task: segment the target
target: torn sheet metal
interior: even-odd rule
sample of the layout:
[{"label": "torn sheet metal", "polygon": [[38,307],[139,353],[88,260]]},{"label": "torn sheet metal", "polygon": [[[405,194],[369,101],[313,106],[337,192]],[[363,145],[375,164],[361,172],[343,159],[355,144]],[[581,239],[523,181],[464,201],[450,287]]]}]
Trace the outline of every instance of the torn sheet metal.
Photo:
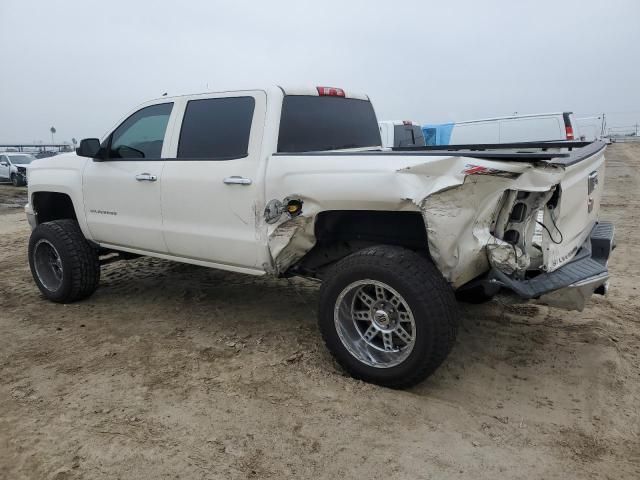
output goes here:
[{"label": "torn sheet metal", "polygon": [[313,218],[306,216],[299,216],[297,217],[288,219],[278,225],[268,239],[269,248],[275,264],[276,271],[281,273],[285,272],[288,268],[305,255],[315,245],[314,226]]},{"label": "torn sheet metal", "polygon": [[486,246],[488,260],[491,266],[509,275],[522,275],[530,265],[530,260],[529,255],[522,251],[521,247],[503,241],[499,241],[495,243],[491,243]]}]

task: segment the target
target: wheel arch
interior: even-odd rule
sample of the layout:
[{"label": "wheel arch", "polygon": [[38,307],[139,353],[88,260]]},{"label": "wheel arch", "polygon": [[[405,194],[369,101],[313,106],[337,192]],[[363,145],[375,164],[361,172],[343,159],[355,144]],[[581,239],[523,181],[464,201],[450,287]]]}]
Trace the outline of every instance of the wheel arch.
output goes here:
[{"label": "wheel arch", "polygon": [[419,211],[350,210],[329,210],[318,213],[315,218],[313,229],[315,243],[289,269],[289,273],[317,276],[321,276],[324,270],[337,261],[363,248],[376,245],[389,245],[403,247],[430,258],[427,233],[424,217]]},{"label": "wheel arch", "polygon": [[67,219],[78,220],[78,216],[71,196],[67,193],[52,191],[38,191],[31,194],[31,205],[36,215],[36,224],[57,220]]},{"label": "wheel arch", "polygon": [[30,189],[29,204],[26,208],[27,212],[33,211],[36,225],[53,220],[72,219],[77,222],[83,234],[87,240],[93,240],[88,227],[84,213],[84,204],[81,196],[81,192],[77,194],[72,190],[71,191],[63,188],[44,188],[34,191]]}]

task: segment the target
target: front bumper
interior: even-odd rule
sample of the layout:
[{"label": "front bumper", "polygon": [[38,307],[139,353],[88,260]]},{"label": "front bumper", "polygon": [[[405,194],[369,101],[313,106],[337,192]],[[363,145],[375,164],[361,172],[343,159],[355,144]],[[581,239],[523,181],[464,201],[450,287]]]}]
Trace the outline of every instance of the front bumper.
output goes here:
[{"label": "front bumper", "polygon": [[583,310],[587,299],[594,293],[606,293],[609,279],[608,260],[611,252],[615,247],[613,223],[607,222],[598,222],[593,228],[589,237],[572,260],[553,272],[542,273],[532,278],[523,280],[514,279],[497,269],[492,269],[485,281],[485,290],[498,290],[502,288],[509,290],[522,300],[537,299],[542,303],[570,310]]},{"label": "front bumper", "polygon": [[25,212],[27,219],[28,222],[31,228],[31,231],[35,229],[37,225],[37,216],[30,203],[29,203],[25,205]]}]

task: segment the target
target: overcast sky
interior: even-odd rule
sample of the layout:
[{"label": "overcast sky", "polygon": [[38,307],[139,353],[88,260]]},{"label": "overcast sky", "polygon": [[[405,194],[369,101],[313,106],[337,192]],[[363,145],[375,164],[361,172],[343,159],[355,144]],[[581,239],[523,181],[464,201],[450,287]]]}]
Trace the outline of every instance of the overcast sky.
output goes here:
[{"label": "overcast sky", "polygon": [[137,104],[165,93],[175,94],[272,85],[329,85],[369,93],[380,119],[411,119],[426,123],[518,113],[571,110],[583,114],[611,112],[610,124],[640,122],[640,0],[519,0],[361,1],[339,0],[257,1],[185,0],[177,1],[91,0],[0,0],[0,142],[50,140],[49,127],[57,127],[56,140],[102,136],[108,128]]}]

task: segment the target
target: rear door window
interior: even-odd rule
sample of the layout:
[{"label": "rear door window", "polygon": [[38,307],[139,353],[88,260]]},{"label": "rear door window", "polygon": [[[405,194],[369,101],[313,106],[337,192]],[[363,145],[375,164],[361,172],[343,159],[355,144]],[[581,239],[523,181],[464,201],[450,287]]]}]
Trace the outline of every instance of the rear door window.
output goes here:
[{"label": "rear door window", "polygon": [[252,120],[255,107],[255,99],[251,97],[228,97],[191,100],[187,103],[181,130],[177,155],[179,159],[195,159],[226,160],[247,157]]},{"label": "rear door window", "polygon": [[291,153],[381,146],[381,140],[379,128],[373,107],[368,100],[329,96],[314,96],[290,95],[284,97],[282,109],[278,142],[278,152],[287,152]]}]

